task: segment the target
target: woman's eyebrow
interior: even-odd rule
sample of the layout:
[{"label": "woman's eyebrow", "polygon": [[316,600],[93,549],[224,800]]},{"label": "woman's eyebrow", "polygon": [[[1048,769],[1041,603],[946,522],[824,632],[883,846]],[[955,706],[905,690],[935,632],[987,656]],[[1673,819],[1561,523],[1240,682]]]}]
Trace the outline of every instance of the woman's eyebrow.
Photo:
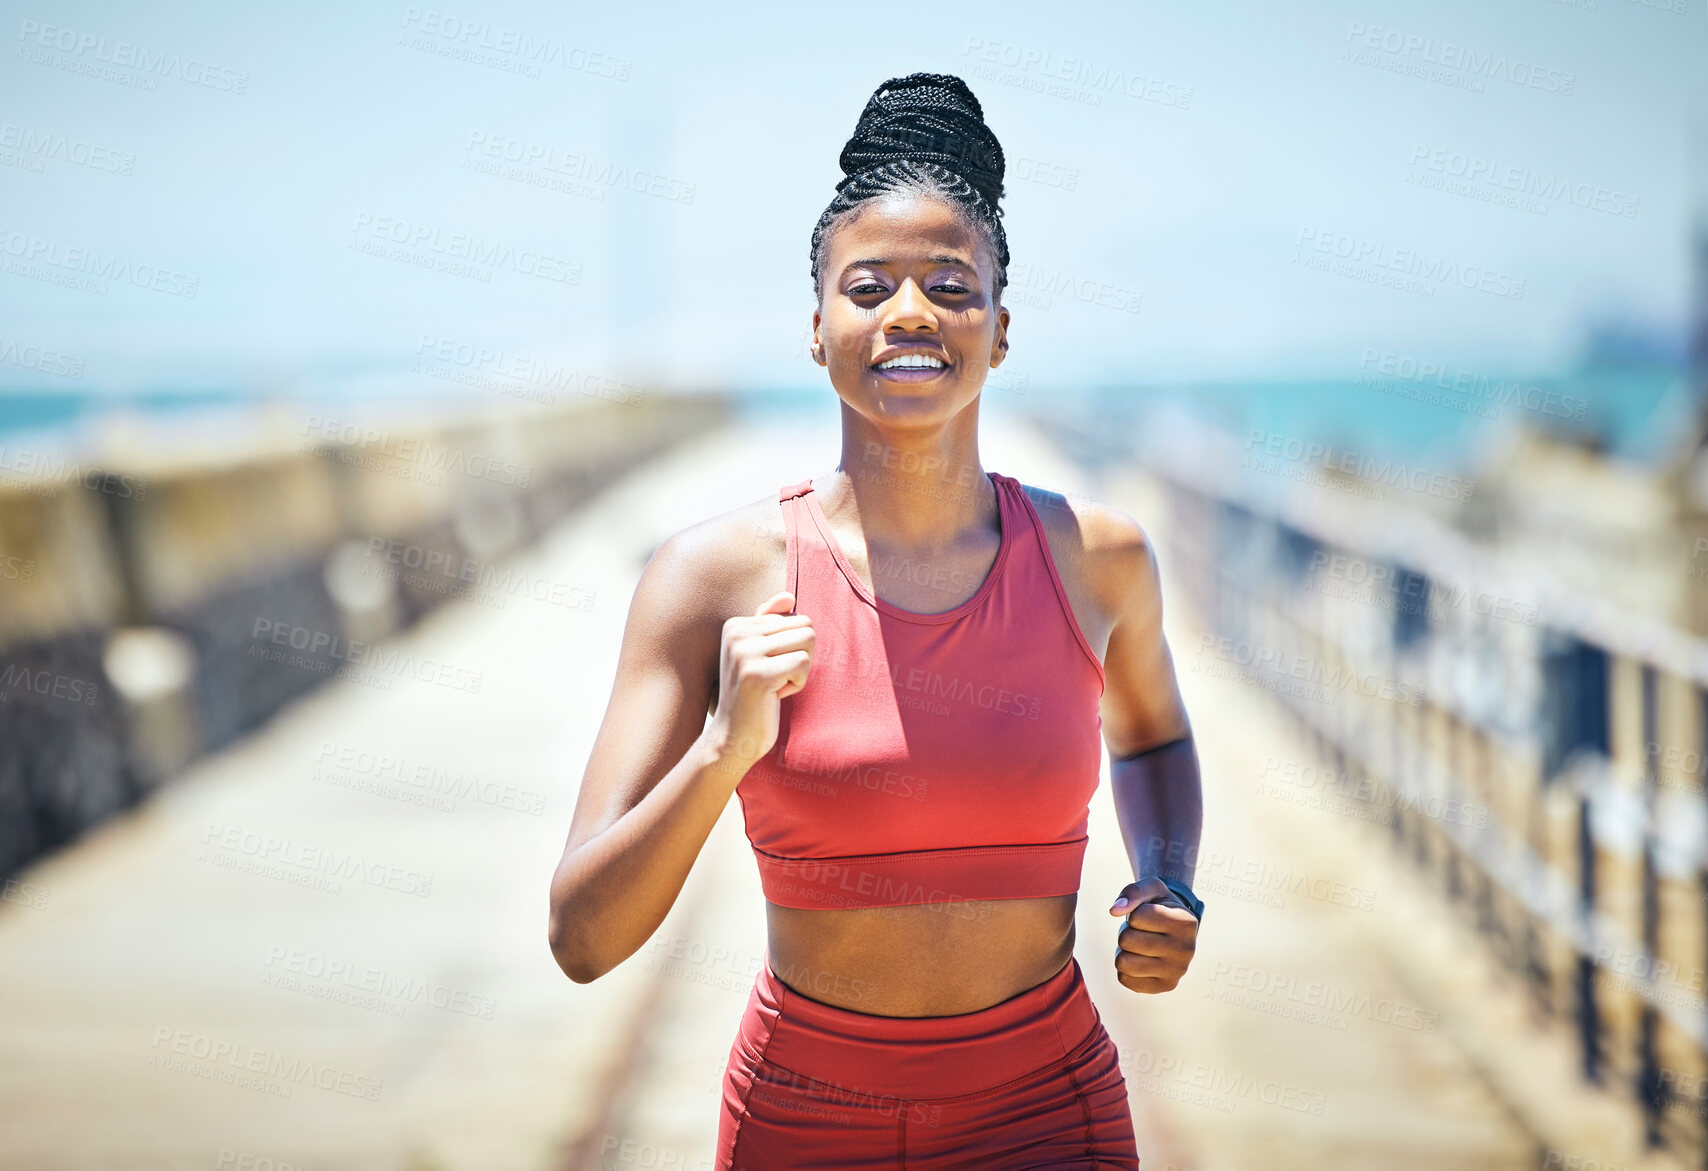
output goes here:
[{"label": "woman's eyebrow", "polygon": [[[962,256],[951,254],[939,254],[926,258],[932,263],[950,263],[971,267],[971,262]],[[882,266],[892,263],[886,258],[861,258],[849,262],[845,267],[844,271],[861,266]]]}]

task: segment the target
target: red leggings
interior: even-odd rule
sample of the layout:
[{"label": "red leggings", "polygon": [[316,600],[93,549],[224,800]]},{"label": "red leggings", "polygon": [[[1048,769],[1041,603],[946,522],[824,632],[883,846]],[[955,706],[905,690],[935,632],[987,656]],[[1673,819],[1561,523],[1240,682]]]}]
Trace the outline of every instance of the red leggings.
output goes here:
[{"label": "red leggings", "polygon": [[882,1169],[1004,1171],[1139,1168],[1134,1130],[1118,1055],[1089,997],[1078,962],[1072,959],[1054,978],[996,1005],[970,1014],[925,1018],[877,1016],[831,1006],[786,988],[766,962],[757,978],[729,1058],[723,1085],[717,1171],[876,1171]]}]

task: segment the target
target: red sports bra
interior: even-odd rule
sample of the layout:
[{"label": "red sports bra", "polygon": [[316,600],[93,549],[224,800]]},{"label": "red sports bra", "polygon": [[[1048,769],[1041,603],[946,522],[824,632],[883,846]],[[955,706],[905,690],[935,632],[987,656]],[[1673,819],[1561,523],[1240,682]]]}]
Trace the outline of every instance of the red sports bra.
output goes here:
[{"label": "red sports bra", "polygon": [[808,479],[780,490],[794,611],[811,615],[817,639],[806,688],[781,700],[778,742],[744,776],[736,788],[768,901],[794,908],[851,908],[1061,895],[1078,891],[1088,826],[1089,802],[1098,785],[1102,756],[1100,710],[1105,673],[1073,616],[1036,510],[1015,479],[991,472],[1000,508],[1000,548],[986,579],[967,601],[940,614],[907,611],[876,597],[862,582],[837,544]]}]

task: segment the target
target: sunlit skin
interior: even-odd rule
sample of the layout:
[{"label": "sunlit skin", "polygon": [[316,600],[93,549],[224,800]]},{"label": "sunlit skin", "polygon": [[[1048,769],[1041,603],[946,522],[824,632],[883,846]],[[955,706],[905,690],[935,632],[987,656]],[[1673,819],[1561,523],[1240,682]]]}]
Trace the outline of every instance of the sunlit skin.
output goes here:
[{"label": "sunlit skin", "polygon": [[[978,455],[978,406],[985,379],[1007,357],[1010,311],[995,303],[995,262],[984,235],[941,199],[908,194],[873,201],[842,223],[828,246],[820,307],[814,314],[812,352],[840,398],[843,436],[839,475],[814,479],[821,506],[843,545],[873,584],[869,566],[889,559],[973,567],[960,577],[969,597],[990,569],[1000,541],[998,506]],[[841,910],[804,910],[767,904],[773,966],[780,972],[835,973],[847,977],[796,990],[842,1007],[894,1015],[950,1015],[984,1008],[1043,982],[1060,970],[1074,952],[1076,895],[952,904]],[[1133,900],[1130,943],[1162,954],[1131,953],[1122,983],[1147,992],[1172,988],[1188,964],[1198,924],[1154,879],[1120,893]],[[942,355],[948,369],[907,382],[885,377],[872,363],[900,349]],[[945,611],[963,600],[928,588],[908,593],[903,583],[879,582],[879,596],[908,610]],[[934,469],[910,477],[906,468]]]},{"label": "sunlit skin", "polygon": [[[1000,366],[1007,354],[1010,311],[996,303],[995,262],[985,237],[944,201],[911,194],[898,194],[868,202],[842,220],[830,236],[819,307],[814,313],[811,351],[843,403],[844,457],[869,441],[907,443],[910,451],[966,456],[977,454],[976,403],[990,369]],[[878,358],[899,347],[944,356],[951,365],[942,373],[909,381],[903,376],[885,376],[871,367]]]},{"label": "sunlit skin", "polygon": [[[565,851],[552,881],[549,935],[554,959],[578,983],[596,979],[654,939],[741,778],[775,741],[779,700],[815,685],[810,668],[816,640],[809,614],[792,614],[780,503],[773,494],[674,534],[656,550],[636,587],[608,708],[588,761]],[[836,540],[865,584],[887,603],[921,613],[948,611],[970,598],[989,574],[1000,545],[999,505],[978,453],[978,407],[986,376],[1007,357],[1010,313],[995,302],[995,261],[982,233],[939,197],[904,194],[870,201],[839,222],[828,243],[811,350],[841,399],[842,455],[836,471],[813,476],[814,491]],[[1135,873],[1159,872],[1143,856],[1164,840],[1169,875],[1191,882],[1200,818],[1196,760],[1162,625],[1156,564],[1143,530],[1121,511],[1028,487],[1075,619],[1107,673],[1101,711],[1119,818]],[[945,1016],[977,1011],[1035,987],[1060,971],[1074,953],[1076,895],[877,908],[806,910],[766,904],[770,965],[796,993],[853,1011],[892,1016]],[[1154,876],[1119,891],[1108,914],[1126,920],[1109,942],[1118,981],[1136,992],[1174,989],[1192,957],[1198,923]],[[874,365],[893,352],[936,354],[946,368],[886,375]],[[926,578],[872,569],[896,564],[929,566]]]}]

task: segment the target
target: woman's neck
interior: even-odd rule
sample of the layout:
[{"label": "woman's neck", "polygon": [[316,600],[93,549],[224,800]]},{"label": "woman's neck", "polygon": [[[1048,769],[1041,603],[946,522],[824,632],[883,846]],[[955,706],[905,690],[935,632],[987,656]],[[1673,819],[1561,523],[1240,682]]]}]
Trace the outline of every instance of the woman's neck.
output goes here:
[{"label": "woman's neck", "polygon": [[842,457],[832,477],[819,477],[815,484],[826,516],[853,512],[869,545],[927,553],[949,546],[969,533],[996,528],[999,509],[994,486],[981,466],[975,434],[960,442],[943,433],[910,439],[851,434],[845,426]]}]

